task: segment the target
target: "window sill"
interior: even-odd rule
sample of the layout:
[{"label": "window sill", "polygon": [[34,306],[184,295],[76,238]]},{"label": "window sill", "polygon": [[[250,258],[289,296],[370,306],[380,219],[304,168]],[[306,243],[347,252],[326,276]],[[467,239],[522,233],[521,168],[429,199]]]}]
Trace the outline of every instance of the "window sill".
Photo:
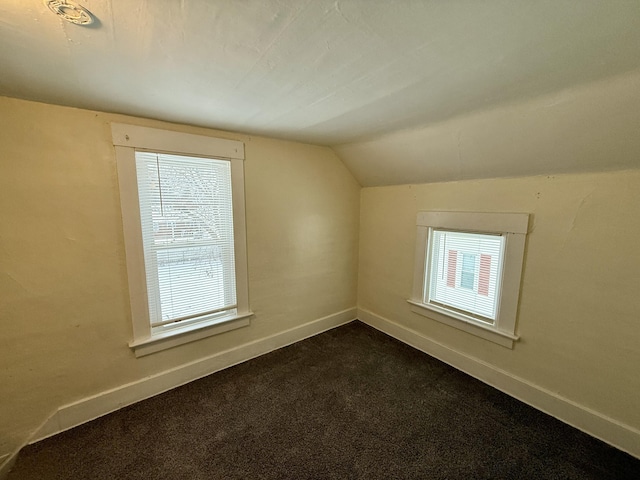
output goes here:
[{"label": "window sill", "polygon": [[183,328],[177,328],[151,337],[133,341],[129,343],[129,347],[133,349],[136,357],[141,357],[176,346],[247,326],[250,324],[250,318],[253,314],[251,311],[234,317],[221,320],[215,323],[190,325]]},{"label": "window sill", "polygon": [[482,338],[510,349],[513,349],[514,342],[520,338],[508,332],[501,331],[494,328],[466,318],[464,316],[436,306],[420,303],[413,300],[406,300],[411,306],[411,311],[418,314],[429,318],[466,332]]}]

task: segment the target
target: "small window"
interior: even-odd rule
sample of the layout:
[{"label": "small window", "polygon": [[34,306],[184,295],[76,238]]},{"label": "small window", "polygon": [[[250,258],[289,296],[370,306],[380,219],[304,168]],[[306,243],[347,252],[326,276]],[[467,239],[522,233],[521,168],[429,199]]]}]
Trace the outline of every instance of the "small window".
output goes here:
[{"label": "small window", "polygon": [[247,325],[251,314],[248,307],[244,207],[243,145],[239,142],[126,125],[113,124],[112,129],[117,159],[125,237],[134,337],[130,345],[139,356]]},{"label": "small window", "polygon": [[501,271],[500,265],[504,250],[504,239],[501,235],[472,233],[438,229],[432,229],[432,237],[427,254],[430,276],[428,280],[429,287],[425,292],[424,303],[436,303],[466,312],[487,323],[493,323],[496,317],[497,307],[497,287],[500,281]]},{"label": "small window", "polygon": [[447,212],[421,212],[418,216],[417,226],[418,230],[413,295],[409,301],[414,312],[442,322],[511,348],[518,337],[514,333],[524,249],[524,242],[528,221],[528,214],[502,214]]}]

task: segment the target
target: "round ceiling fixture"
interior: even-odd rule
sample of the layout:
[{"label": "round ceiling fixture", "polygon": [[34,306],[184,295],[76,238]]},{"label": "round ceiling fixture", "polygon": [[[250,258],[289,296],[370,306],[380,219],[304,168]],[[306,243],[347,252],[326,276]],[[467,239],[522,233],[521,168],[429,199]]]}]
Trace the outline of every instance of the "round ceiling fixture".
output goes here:
[{"label": "round ceiling fixture", "polygon": [[64,19],[72,23],[79,25],[88,25],[92,24],[94,20],[92,14],[85,8],[70,0],[44,0],[44,4],[54,13]]}]

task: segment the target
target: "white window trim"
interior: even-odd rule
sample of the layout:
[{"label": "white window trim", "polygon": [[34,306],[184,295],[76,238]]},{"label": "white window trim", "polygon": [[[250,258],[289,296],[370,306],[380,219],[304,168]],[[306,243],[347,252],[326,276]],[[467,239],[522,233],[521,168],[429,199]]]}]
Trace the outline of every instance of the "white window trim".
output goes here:
[{"label": "white window trim", "polygon": [[[519,339],[515,331],[526,236],[528,227],[529,215],[524,213],[483,213],[461,212],[418,212],[417,221],[417,234],[412,297],[407,301],[411,306],[411,311],[509,348]],[[481,233],[502,234],[505,238],[505,249],[503,262],[502,281],[497,317],[493,326],[469,316],[432,304],[423,303],[428,280],[425,274],[427,270],[427,249],[431,231],[436,228]]]},{"label": "white window trim", "polygon": [[[133,331],[133,340],[128,344],[138,357],[210,336],[249,325],[249,317],[254,314],[249,310],[244,183],[244,143],[237,141],[116,123],[111,124],[113,144],[115,148],[123,225]],[[149,315],[136,170],[135,150],[145,150],[182,155],[192,155],[229,160],[231,164],[236,279],[237,315],[232,318],[188,325],[152,336]]]}]

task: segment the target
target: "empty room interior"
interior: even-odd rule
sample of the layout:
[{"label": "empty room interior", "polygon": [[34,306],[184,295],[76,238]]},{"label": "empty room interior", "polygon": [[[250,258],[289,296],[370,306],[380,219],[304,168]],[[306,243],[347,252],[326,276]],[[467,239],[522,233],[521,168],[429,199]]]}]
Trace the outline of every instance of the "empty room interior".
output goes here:
[{"label": "empty room interior", "polygon": [[[387,414],[366,412],[365,398],[404,402],[404,412],[422,409],[416,385],[428,384],[427,371],[514,402],[598,441],[630,469],[640,466],[640,73],[640,2],[593,0],[527,1],[213,0],[0,0],[0,479],[19,471],[23,454],[94,423],[185,391],[200,381],[236,381],[248,389],[292,361],[301,376],[324,370],[303,356],[320,349],[341,364],[326,368],[328,378],[351,389],[343,395],[318,372],[318,397],[332,395],[332,416],[381,422]],[[400,422],[389,445],[364,437],[364,427],[351,439],[353,464],[335,472],[305,469],[304,446],[291,453],[299,478],[374,478],[375,465],[357,461],[361,452],[392,449],[409,441]],[[413,475],[386,461],[386,478],[455,478],[455,474],[429,475],[428,443],[410,459]],[[393,351],[387,364],[407,368],[407,397],[386,399],[394,381],[383,360],[368,357],[385,346]],[[191,474],[176,478],[285,478],[275,464],[273,474]],[[469,466],[469,479],[503,476]],[[376,378],[387,386],[358,391],[359,377],[367,385]],[[452,422],[466,422],[464,413],[447,405]],[[214,410],[223,386],[204,403]],[[348,382],[335,378],[338,372],[354,373]],[[444,419],[433,414],[441,433]]]}]

